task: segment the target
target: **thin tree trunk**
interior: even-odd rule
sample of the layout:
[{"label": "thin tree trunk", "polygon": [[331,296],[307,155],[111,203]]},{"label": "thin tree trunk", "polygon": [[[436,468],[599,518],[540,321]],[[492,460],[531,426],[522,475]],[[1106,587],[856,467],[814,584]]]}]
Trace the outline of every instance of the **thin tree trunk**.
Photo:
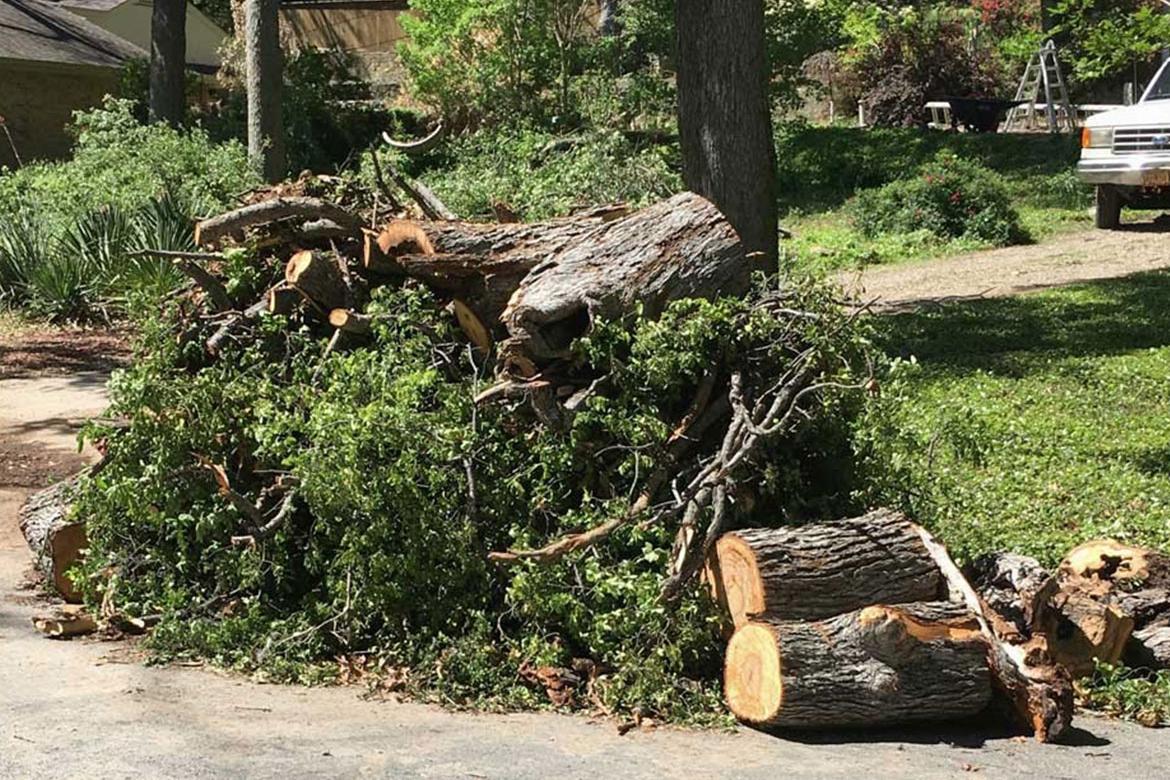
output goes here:
[{"label": "thin tree trunk", "polygon": [[747,253],[757,253],[757,266],[775,270],[778,252],[775,177],[775,158],[767,86],[768,69],[764,33],[764,13],[762,0],[677,0],[675,8],[678,45],[678,108],[684,179],[688,188],[712,201],[726,216],[740,236]]},{"label": "thin tree trunk", "polygon": [[164,122],[176,127],[183,120],[185,109],[185,70],[186,48],[185,26],[186,16],[186,0],[155,0],[153,4],[151,28],[151,50],[149,92],[149,113],[151,121]]},{"label": "thin tree trunk", "polygon": [[599,5],[599,31],[603,37],[611,37],[615,36],[620,32],[619,21],[619,0],[600,0]]},{"label": "thin tree trunk", "polygon": [[286,172],[282,118],[281,113],[282,61],[279,37],[278,0],[245,0],[245,28],[244,32],[248,115],[248,150],[251,163],[267,182],[274,183],[281,180]]}]

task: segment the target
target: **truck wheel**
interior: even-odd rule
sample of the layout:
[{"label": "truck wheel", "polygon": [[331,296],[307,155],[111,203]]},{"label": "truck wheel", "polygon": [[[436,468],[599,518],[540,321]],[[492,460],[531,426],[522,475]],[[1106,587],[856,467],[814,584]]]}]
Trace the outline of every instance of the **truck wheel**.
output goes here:
[{"label": "truck wheel", "polygon": [[1121,217],[1122,199],[1119,191],[1114,185],[1098,185],[1096,189],[1096,216],[1095,220],[1097,228],[1109,230],[1117,229],[1121,223]]}]

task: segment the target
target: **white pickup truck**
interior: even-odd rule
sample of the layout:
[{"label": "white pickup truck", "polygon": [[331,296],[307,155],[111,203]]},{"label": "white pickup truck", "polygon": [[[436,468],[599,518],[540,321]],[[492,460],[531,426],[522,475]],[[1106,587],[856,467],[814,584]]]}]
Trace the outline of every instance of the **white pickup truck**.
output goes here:
[{"label": "white pickup truck", "polygon": [[1170,208],[1170,61],[1161,68],[1137,104],[1095,115],[1086,120],[1082,132],[1082,152],[1077,171],[1081,180],[1096,186],[1096,224],[1098,228],[1113,229],[1119,226],[1122,207],[1145,209]]}]

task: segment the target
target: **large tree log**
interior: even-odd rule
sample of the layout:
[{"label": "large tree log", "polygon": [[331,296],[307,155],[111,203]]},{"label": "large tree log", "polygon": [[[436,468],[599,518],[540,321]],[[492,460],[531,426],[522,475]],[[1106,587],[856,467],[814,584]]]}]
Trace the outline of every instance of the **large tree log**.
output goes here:
[{"label": "large tree log", "polygon": [[239,208],[197,223],[195,230],[195,242],[200,245],[214,245],[230,235],[241,233],[244,229],[286,220],[302,222],[317,220],[328,220],[340,226],[351,229],[355,237],[359,236],[362,225],[358,217],[339,207],[316,198],[297,196],[281,196]]},{"label": "large tree log", "polygon": [[714,205],[696,194],[685,193],[596,228],[588,237],[545,261],[530,272],[508,303],[501,317],[510,335],[504,353],[513,352],[540,362],[566,356],[573,340],[585,333],[594,319],[624,316],[641,307],[643,316],[656,318],[672,300],[744,294],[750,284],[750,269],[737,233]]},{"label": "large tree log", "polygon": [[367,234],[363,259],[367,271],[385,275],[408,275],[465,302],[488,327],[498,327],[500,314],[524,277],[536,266],[550,257],[577,244],[607,220],[605,215],[587,215],[534,223],[491,224],[460,222],[392,220],[376,235]]},{"label": "large tree log", "polygon": [[738,629],[727,647],[724,675],[725,695],[732,712],[743,722],[763,728],[864,727],[961,718],[978,714],[991,700],[991,681],[986,659],[987,647],[976,618],[960,605],[941,603],[922,603],[893,606],[876,606],[815,622],[762,620],[749,622]]},{"label": "large tree log", "polygon": [[988,607],[1006,623],[1000,629],[1001,638],[1014,643],[1022,643],[1031,638],[1037,627],[1047,623],[1051,609],[1050,602],[1059,587],[1056,579],[1034,558],[1015,554],[998,553],[983,556],[977,559],[966,569],[965,573]]},{"label": "large tree log", "polygon": [[740,530],[721,536],[709,561],[707,575],[716,599],[727,609],[736,627],[765,612],[782,620],[814,620],[848,612],[874,604],[928,601],[942,597],[946,591],[944,580],[912,523],[903,514],[890,510],[877,510],[861,517],[843,521],[788,528]]},{"label": "large tree log", "polygon": [[19,525],[26,541],[34,553],[36,565],[46,579],[67,602],[78,603],[82,596],[67,575],[71,567],[81,560],[83,551],[87,546],[85,522],[70,520],[71,495],[81,475],[62,481],[29,496],[18,512]]}]

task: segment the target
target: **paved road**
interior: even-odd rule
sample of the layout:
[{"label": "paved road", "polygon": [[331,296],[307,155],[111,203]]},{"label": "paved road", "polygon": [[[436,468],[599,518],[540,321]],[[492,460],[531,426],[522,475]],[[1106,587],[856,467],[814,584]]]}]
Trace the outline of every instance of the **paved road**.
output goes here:
[{"label": "paved road", "polygon": [[[15,510],[27,490],[0,485],[0,778],[38,779],[175,778],[650,778],[867,778],[1155,778],[1166,777],[1170,761],[1170,733],[1082,716],[1072,745],[1044,746],[992,732],[976,723],[947,729],[826,735],[782,739],[746,730],[733,734],[664,729],[619,736],[612,724],[553,714],[481,715],[448,712],[426,705],[362,700],[359,690],[262,685],[205,669],[144,667],[125,644],[81,640],[55,642],[35,635],[29,622],[39,603],[34,595],[17,587],[30,560],[16,527]],[[100,380],[83,377],[0,380],[0,436],[68,448],[76,420],[100,410],[105,400]]]}]

